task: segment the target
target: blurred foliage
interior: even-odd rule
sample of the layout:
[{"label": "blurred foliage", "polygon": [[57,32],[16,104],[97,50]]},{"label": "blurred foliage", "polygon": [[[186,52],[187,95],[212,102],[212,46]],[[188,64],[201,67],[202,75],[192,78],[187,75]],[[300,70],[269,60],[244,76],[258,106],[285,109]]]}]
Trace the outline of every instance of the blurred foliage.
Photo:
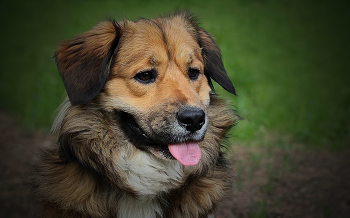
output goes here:
[{"label": "blurred foliage", "polygon": [[64,88],[54,63],[51,59],[56,47],[61,40],[67,39],[89,29],[100,21],[112,16],[117,20],[125,18],[134,20],[143,17],[151,18],[181,9],[188,9],[198,15],[202,24],[216,39],[222,51],[226,68],[238,92],[238,97],[230,95],[216,85],[216,89],[219,95],[229,98],[239,113],[246,120],[241,121],[232,133],[238,141],[260,140],[271,132],[292,136],[293,140],[319,145],[342,147],[349,145],[350,121],[348,114],[350,110],[349,42],[350,36],[349,30],[350,22],[348,9],[342,1],[334,1],[242,0],[230,1],[180,0],[176,1],[140,0],[117,1],[113,0],[93,1],[72,0],[52,1],[1,1],[0,14],[1,27],[0,44],[1,61],[0,70],[0,107],[19,117],[25,127],[48,129],[55,115],[55,110],[64,96]]}]

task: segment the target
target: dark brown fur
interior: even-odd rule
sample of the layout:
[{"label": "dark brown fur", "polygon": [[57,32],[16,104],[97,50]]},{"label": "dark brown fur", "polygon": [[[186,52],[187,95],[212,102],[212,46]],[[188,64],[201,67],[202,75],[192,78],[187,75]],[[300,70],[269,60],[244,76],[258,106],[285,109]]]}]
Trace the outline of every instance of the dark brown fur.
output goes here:
[{"label": "dark brown fur", "polygon": [[[212,78],[230,92],[236,93],[224,69],[220,52],[214,40],[208,33],[198,26],[193,16],[187,13],[181,13],[170,17],[151,20],[129,21],[116,22],[108,21],[101,23],[93,29],[61,44],[55,55],[59,71],[63,79],[70,101],[66,101],[54,126],[59,135],[58,144],[42,151],[41,162],[36,168],[36,190],[43,203],[43,217],[117,217],[121,214],[132,216],[140,215],[144,210],[144,217],[185,218],[204,217],[214,213],[216,204],[223,198],[229,176],[224,158],[220,149],[226,134],[239,118],[222,100],[209,92]],[[189,106],[203,109],[208,119],[207,129],[199,143],[202,154],[201,160],[196,166],[181,166],[174,160],[169,160],[158,146],[148,146],[153,143],[168,144],[174,139],[169,139],[179,128],[176,123],[176,112]],[[135,82],[134,78],[136,73],[151,68],[158,71],[157,82],[145,85]],[[147,165],[144,169],[168,179],[149,178],[131,164]],[[186,80],[188,67],[194,65],[201,73],[195,81]],[[135,122],[144,132],[137,134],[130,134],[133,130],[130,122]]]}]

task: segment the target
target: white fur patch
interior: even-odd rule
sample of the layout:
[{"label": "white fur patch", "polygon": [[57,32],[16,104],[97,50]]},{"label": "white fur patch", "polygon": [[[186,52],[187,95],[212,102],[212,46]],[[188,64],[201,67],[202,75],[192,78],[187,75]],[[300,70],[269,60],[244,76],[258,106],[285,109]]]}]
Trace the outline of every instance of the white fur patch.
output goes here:
[{"label": "white fur patch", "polygon": [[165,192],[178,186],[182,180],[183,174],[183,166],[177,161],[162,160],[152,155],[142,151],[139,151],[130,158],[125,152],[122,152],[122,157],[117,166],[123,169],[127,175],[127,183],[133,190],[137,192],[138,196],[137,198],[131,197],[133,196],[124,195],[120,201],[118,217],[142,218],[155,218],[157,215],[162,216],[162,209],[156,197],[156,195],[162,192]]},{"label": "white fur patch", "polygon": [[120,162],[118,163],[118,167],[121,167],[126,174],[127,172],[127,182],[132,189],[142,196],[147,195],[156,195],[162,192],[165,192],[178,186],[182,179],[183,175],[183,167],[178,161],[174,160],[171,161],[167,160],[162,160],[150,154],[143,151],[140,151],[131,158],[123,153]]},{"label": "white fur patch", "polygon": [[162,211],[160,206],[158,202],[153,198],[144,197],[140,198],[137,199],[127,195],[124,195],[121,199],[119,207],[119,210],[118,217],[139,218],[155,218],[157,215],[162,216]]}]

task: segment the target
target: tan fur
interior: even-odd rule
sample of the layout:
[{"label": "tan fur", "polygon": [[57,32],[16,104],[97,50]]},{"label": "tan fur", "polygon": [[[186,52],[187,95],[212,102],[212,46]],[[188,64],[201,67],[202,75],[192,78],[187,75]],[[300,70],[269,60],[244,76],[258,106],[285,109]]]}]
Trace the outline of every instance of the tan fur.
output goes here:
[{"label": "tan fur", "polygon": [[[228,172],[220,148],[226,134],[239,118],[228,106],[225,102],[210,92],[208,77],[216,78],[217,82],[234,94],[234,90],[225,72],[212,73],[211,69],[223,70],[222,64],[220,52],[212,38],[198,26],[191,14],[181,13],[170,17],[147,20],[114,22],[110,21],[103,22],[93,29],[61,44],[55,55],[59,71],[65,84],[69,99],[64,102],[61,111],[55,121],[53,128],[59,135],[58,144],[41,152],[41,162],[36,168],[36,189],[43,202],[43,217],[150,217],[179,218],[207,217],[215,211],[215,206],[222,198],[228,185]],[[170,142],[170,136],[177,140],[183,136],[185,131],[176,121],[177,111],[187,107],[201,108],[207,116],[203,128],[197,131],[190,137],[198,141],[203,156],[196,166],[183,166],[176,160],[169,159],[158,147],[146,146],[145,142],[134,139],[125,129],[126,113],[133,117],[139,127],[147,137],[142,139],[161,143]],[[134,78],[138,73],[152,69],[157,71],[156,81],[145,85]],[[194,68],[200,72],[197,80],[189,80],[188,75],[188,68]],[[200,135],[205,136],[199,140]]]}]

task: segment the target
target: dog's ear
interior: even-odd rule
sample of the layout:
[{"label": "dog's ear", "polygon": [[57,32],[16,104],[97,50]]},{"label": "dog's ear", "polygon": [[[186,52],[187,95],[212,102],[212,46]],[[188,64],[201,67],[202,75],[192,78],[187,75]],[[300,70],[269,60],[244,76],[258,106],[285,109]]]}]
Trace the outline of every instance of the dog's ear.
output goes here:
[{"label": "dog's ear", "polygon": [[113,19],[100,23],[91,30],[81,34],[69,40],[62,42],[56,52],[54,57],[60,74],[63,80],[69,99],[73,105],[83,104],[92,100],[101,90],[105,84],[109,75],[110,65],[113,58],[114,51],[118,44],[121,34],[121,28]]},{"label": "dog's ear", "polygon": [[211,78],[228,91],[233,94],[236,95],[235,89],[230,79],[227,74],[223,64],[221,52],[217,45],[214,38],[207,32],[203,29],[197,26],[197,36],[198,42],[202,50],[202,55],[204,60],[205,68],[205,74],[208,78],[208,83],[212,86],[210,79]]},{"label": "dog's ear", "polygon": [[182,16],[194,29],[195,33],[194,33],[197,41],[202,50],[202,54],[204,61],[205,66],[204,67],[205,74],[208,79],[209,85],[213,88],[211,81],[210,77],[211,78],[228,91],[233,94],[236,95],[235,89],[230,79],[227,74],[223,64],[221,52],[214,38],[207,32],[202,28],[200,26],[196,18],[193,14],[188,11],[180,12],[175,13],[175,16]]}]

